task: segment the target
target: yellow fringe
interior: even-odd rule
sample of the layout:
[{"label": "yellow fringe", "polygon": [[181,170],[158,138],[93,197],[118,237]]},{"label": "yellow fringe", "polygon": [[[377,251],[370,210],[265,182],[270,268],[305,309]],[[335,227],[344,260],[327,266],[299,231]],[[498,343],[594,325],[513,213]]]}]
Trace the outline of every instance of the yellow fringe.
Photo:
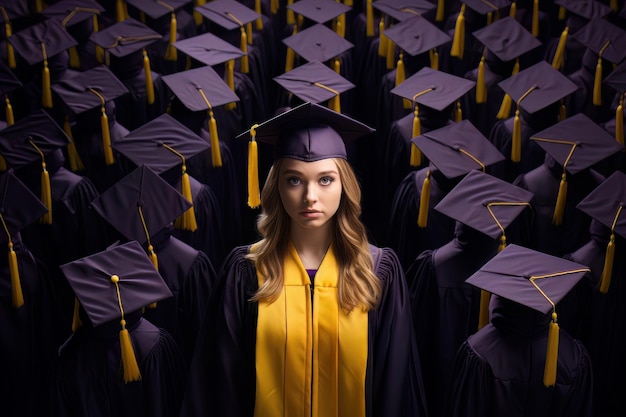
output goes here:
[{"label": "yellow fringe", "polygon": [[117,0],[116,3],[116,18],[117,22],[121,22],[125,20],[127,16],[126,7],[123,0]]},{"label": "yellow fringe", "polygon": [[490,298],[491,294],[487,291],[481,290],[478,326],[478,330],[479,330],[489,323],[489,306]]},{"label": "yellow fringe", "polygon": [[123,378],[125,383],[127,383],[141,380],[141,375],[129,333],[125,326],[126,322],[122,320],[122,325],[123,327],[119,334],[121,350],[121,355],[123,367]]},{"label": "yellow fringe", "polygon": [[8,97],[5,97],[5,114],[6,122],[8,126],[12,126],[15,123],[13,110],[12,106]]},{"label": "yellow fringe", "polygon": [[[16,62],[15,58],[14,49],[12,45],[8,42],[6,42],[7,50],[7,62],[9,66],[12,70],[16,68]],[[12,28],[10,22],[6,21],[8,22],[5,22],[5,30],[6,38],[9,38],[12,34]]]},{"label": "yellow fringe", "polygon": [[455,113],[454,111],[455,122],[461,122],[463,119],[463,117],[461,105],[460,101],[457,101],[456,104]]},{"label": "yellow fringe", "polygon": [[213,167],[222,167],[222,160],[217,127],[216,120],[212,111],[209,111],[210,120],[209,121],[209,130],[211,146],[212,163]]},{"label": "yellow fringe", "polygon": [[624,145],[624,128],[623,117],[624,119],[623,110],[623,95],[616,110],[616,124],[615,133],[616,141],[622,145]]},{"label": "yellow fringe", "polygon": [[532,34],[535,38],[539,36],[539,0],[534,0],[533,3],[532,25]]},{"label": "yellow fringe", "polygon": [[387,46],[386,65],[386,69],[388,70],[392,70],[395,66],[395,44],[391,39],[387,38]]},{"label": "yellow fringe", "polygon": [[437,5],[436,18],[436,22],[443,22],[445,15],[445,7],[444,0],[438,0]]},{"label": "yellow fringe", "polygon": [[258,149],[256,141],[254,137],[253,128],[251,130],[251,139],[248,145],[248,207],[255,208],[260,206],[260,194],[258,172]]},{"label": "yellow fringe", "polygon": [[[263,21],[261,16],[255,20],[256,29],[259,31],[263,30]],[[261,5],[261,1],[259,0],[255,0],[255,12],[260,15],[262,14]]]},{"label": "yellow fringe", "polygon": [[24,300],[23,296],[18,267],[17,256],[13,248],[13,243],[9,241],[8,246],[9,250],[8,255],[8,259],[10,274],[12,294],[12,303],[15,308],[19,308],[24,304]]},{"label": "yellow fringe", "polygon": [[502,101],[501,105],[496,117],[500,120],[508,119],[509,117],[512,105],[512,98],[507,94],[505,94]]},{"label": "yellow fringe", "polygon": [[556,382],[556,378],[558,358],[559,334],[559,327],[557,321],[557,315],[554,311],[552,314],[552,320],[549,327],[546,358],[543,381],[545,386],[548,387],[554,386]]},{"label": "yellow fringe", "polygon": [[519,110],[516,110],[515,114],[513,132],[512,136],[511,153],[511,161],[517,163],[521,161],[521,122],[519,114]]},{"label": "yellow fringe", "polygon": [[379,22],[379,42],[378,55],[381,57],[387,57],[388,41],[387,37],[384,35],[384,31],[385,27],[384,19],[381,15],[381,18]]},{"label": "yellow fringe", "polygon": [[366,3],[366,36],[369,37],[373,37],[374,35],[374,20],[373,11],[372,0],[367,0]]},{"label": "yellow fringe", "polygon": [[152,77],[150,61],[147,53],[145,49],[143,51],[143,64],[145,76],[146,88],[146,92],[147,100],[148,104],[153,104],[155,100],[154,86]]},{"label": "yellow fringe", "polygon": [[431,49],[429,52],[430,63],[430,67],[434,70],[439,70],[439,57],[437,49],[435,48],[436,49]]},{"label": "yellow fringe", "polygon": [[111,145],[111,141],[108,121],[108,117],[105,110],[104,105],[101,110],[102,111],[101,118],[101,125],[104,155],[106,164],[111,166],[115,162]]},{"label": "yellow fringe", "polygon": [[400,52],[396,68],[395,85],[396,87],[405,81],[406,77],[405,73],[405,69],[403,59],[403,54],[404,53]]},{"label": "yellow fringe", "polygon": [[229,87],[232,91],[235,91],[234,70],[234,60],[228,60],[226,64],[226,82]]},{"label": "yellow fringe", "polygon": [[561,100],[561,103],[559,107],[559,121],[564,121],[567,117],[567,109],[563,100]]},{"label": "yellow fringe", "polygon": [[41,223],[46,224],[52,224],[52,202],[50,181],[49,174],[46,168],[46,164],[42,162],[41,185],[41,200],[48,210],[40,219]]},{"label": "yellow fringe", "polygon": [[177,61],[177,50],[173,44],[177,41],[177,21],[175,13],[172,12],[171,15],[170,25],[169,42],[166,52],[165,56],[165,60],[170,61]]},{"label": "yellow fringe", "polygon": [[465,27],[464,10],[465,12],[465,3],[463,3],[455,24],[455,31],[452,45],[450,55],[458,58],[463,60],[464,49]]},{"label": "yellow fringe", "polygon": [[422,154],[419,148],[413,143],[411,143],[410,162],[410,166],[413,167],[418,167],[421,165],[422,161]]},{"label": "yellow fringe", "polygon": [[73,311],[72,328],[72,332],[76,332],[78,329],[82,327],[82,321],[81,321],[79,312],[80,310],[80,304],[77,298],[75,297],[74,307]]},{"label": "yellow fringe", "polygon": [[423,183],[420,198],[420,205],[418,215],[418,222],[417,220],[418,227],[423,228],[427,227],[429,207],[430,201],[430,171],[428,171],[425,179]]},{"label": "yellow fringe", "polygon": [[487,96],[485,80],[485,58],[484,54],[481,58],[478,68],[477,80],[476,87],[476,104],[484,104],[487,100]]},{"label": "yellow fringe", "polygon": [[552,67],[556,69],[561,69],[564,62],[564,56],[569,29],[567,25],[562,32],[560,36],[559,42],[552,62]]},{"label": "yellow fringe", "polygon": [[[195,215],[195,211],[193,205],[189,209],[178,218],[175,223],[175,227],[184,230],[193,231],[197,230],[197,223]],[[193,198],[191,190],[190,182],[188,174],[186,172],[186,168],[187,167],[183,166],[183,172],[181,180],[181,193],[189,202],[193,204]]]},{"label": "yellow fringe", "polygon": [[341,113],[340,97],[339,94],[337,94],[334,96],[329,100],[328,107],[332,110],[338,113]]},{"label": "yellow fringe", "polygon": [[596,106],[601,106],[602,102],[601,92],[602,74],[602,59],[603,58],[599,57],[597,62],[594,80],[593,95],[593,104]]},{"label": "yellow fringe", "polygon": [[67,145],[68,161],[69,161],[70,169],[74,172],[80,171],[85,169],[84,163],[80,157],[76,148],[71,129],[68,116],[65,116],[63,127],[65,132],[70,139],[70,141]]},{"label": "yellow fringe", "polygon": [[517,8],[516,5],[516,1],[513,1],[510,8],[509,16],[515,18],[516,16],[516,12]]},{"label": "yellow fringe", "polygon": [[341,63],[339,59],[337,58],[336,57],[333,61],[333,69],[337,74],[341,74]]},{"label": "yellow fringe", "polygon": [[249,73],[248,49],[247,44],[248,46],[247,36],[245,28],[242,25],[241,29],[241,33],[240,48],[244,54],[241,58],[240,67],[241,72],[245,74]]},{"label": "yellow fringe", "polygon": [[79,69],[80,67],[80,61],[78,53],[76,47],[71,47],[69,50],[69,64],[71,68],[75,69]]},{"label": "yellow fringe", "polygon": [[50,72],[48,66],[47,58],[44,62],[44,67],[42,71],[42,106],[45,108],[53,108],[51,87]]},{"label": "yellow fringe", "polygon": [[567,180],[566,173],[564,172],[561,179],[554,212],[552,222],[555,225],[561,225],[563,221],[565,205],[566,200],[567,196]]},{"label": "yellow fringe", "polygon": [[609,289],[611,281],[614,257],[615,245],[615,234],[611,232],[610,240],[607,246],[604,265],[601,277],[599,289],[601,293],[606,294]]}]

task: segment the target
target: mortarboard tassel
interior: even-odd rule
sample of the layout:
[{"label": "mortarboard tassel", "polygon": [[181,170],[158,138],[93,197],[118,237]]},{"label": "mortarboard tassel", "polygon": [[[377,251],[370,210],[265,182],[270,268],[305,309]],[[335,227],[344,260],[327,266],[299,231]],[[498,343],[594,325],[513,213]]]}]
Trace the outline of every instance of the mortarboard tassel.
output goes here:
[{"label": "mortarboard tassel", "polygon": [[276,14],[277,14],[279,7],[279,0],[270,0],[270,12],[275,15]]},{"label": "mortarboard tassel", "polygon": [[169,37],[169,41],[166,52],[165,56],[165,60],[170,61],[177,61],[177,50],[173,44],[177,41],[177,19],[175,14],[172,9],[171,13],[170,26]]},{"label": "mortarboard tassel", "polygon": [[618,0],[610,0],[610,7],[613,11],[618,12],[618,8],[619,8],[618,4]]},{"label": "mortarboard tassel", "polygon": [[111,281],[115,286],[117,291],[117,295],[121,316],[122,317],[120,322],[122,329],[119,334],[121,352],[121,356],[123,368],[123,378],[125,383],[137,381],[141,381],[141,375],[128,329],[126,327],[126,321],[124,318],[124,314],[120,292],[119,283],[119,277],[116,275],[111,276]]},{"label": "mortarboard tassel", "polygon": [[38,152],[41,158],[42,162],[42,172],[40,177],[41,185],[41,201],[47,209],[47,213],[42,216],[40,220],[42,224],[52,224],[52,203],[50,182],[49,173],[48,173],[44,155],[40,148],[29,138],[29,142],[34,149]]},{"label": "mortarboard tassel", "polygon": [[99,15],[95,14],[92,17],[93,28],[93,32],[97,32],[99,31],[99,27],[98,16]]},{"label": "mortarboard tassel", "polygon": [[[422,154],[420,149],[412,142],[411,143],[410,166],[415,167],[419,167],[422,163]],[[414,138],[421,135],[421,125],[420,120],[418,116],[418,108],[416,104],[414,112],[414,117],[412,127],[412,138]]]},{"label": "mortarboard tassel", "polygon": [[261,4],[261,0],[255,0],[255,12],[260,15],[259,16],[255,21],[256,29],[259,31],[263,30],[263,21],[261,15],[262,15]]},{"label": "mortarboard tassel", "polygon": [[341,74],[341,63],[339,59],[337,58],[336,57],[333,61],[333,69],[337,74]]},{"label": "mortarboard tassel", "polygon": [[460,122],[463,120],[463,116],[462,111],[461,104],[459,100],[457,100],[456,105],[454,116],[455,116],[455,122]]},{"label": "mortarboard tassel", "polygon": [[154,267],[158,272],[158,258],[155,251],[153,246],[151,243],[150,235],[145,219],[143,212],[143,208],[142,203],[138,203],[137,206],[139,217],[141,221],[144,232],[148,245],[147,253]]},{"label": "mortarboard tassel", "polygon": [[563,221],[564,211],[565,207],[565,203],[567,196],[567,177],[565,172],[563,172],[560,183],[554,212],[552,222],[555,225],[561,225]]},{"label": "mortarboard tassel", "polygon": [[558,20],[561,21],[565,20],[566,16],[566,11],[565,7],[561,6],[559,7],[558,16]]},{"label": "mortarboard tassel", "polygon": [[506,239],[506,234],[505,236],[504,232],[500,238],[500,242],[498,248],[498,252],[499,252],[506,248],[507,244]]},{"label": "mortarboard tassel", "polygon": [[489,308],[490,298],[491,294],[487,291],[481,289],[480,302],[479,312],[478,327],[478,331],[487,324],[489,323]]},{"label": "mortarboard tassel", "polygon": [[395,81],[395,85],[396,87],[405,81],[406,77],[405,73],[405,69],[403,59],[403,53],[404,52],[400,51],[396,67]]},{"label": "mortarboard tassel", "polygon": [[7,126],[11,126],[15,123],[13,110],[12,106],[8,97],[5,97],[5,115]]},{"label": "mortarboard tassel", "polygon": [[600,281],[599,290],[601,293],[606,294],[609,288],[612,276],[613,263],[614,259],[615,243],[615,235],[613,230],[611,233],[609,242],[606,249],[604,266],[602,272]]},{"label": "mortarboard tassel", "polygon": [[338,113],[341,113],[340,97],[338,93],[330,99],[328,107],[332,110]]},{"label": "mortarboard tassel", "polygon": [[517,163],[521,161],[521,127],[520,112],[518,107],[515,113],[513,130],[511,148],[511,161]]},{"label": "mortarboard tassel", "polygon": [[258,149],[255,137],[257,124],[255,124],[250,129],[250,140],[248,146],[248,206],[252,208],[256,208],[260,206],[260,194],[258,172]]},{"label": "mortarboard tassel", "polygon": [[340,37],[345,38],[345,13],[338,16],[335,21],[336,22],[335,29],[336,32]]},{"label": "mortarboard tassel", "polygon": [[[6,42],[7,48],[7,62],[10,68],[15,70],[16,66],[16,63],[14,51],[12,44],[10,42]],[[7,39],[12,35],[12,27],[7,14],[4,8],[0,8],[5,21],[5,35]]]},{"label": "mortarboard tassel", "polygon": [[611,41],[608,40],[601,49],[598,54],[598,59],[594,78],[593,97],[593,104],[596,106],[601,106],[602,102],[601,92],[603,71],[602,68],[602,56],[604,51],[609,45]]},{"label": "mortarboard tassel", "polygon": [[455,31],[452,45],[450,55],[458,58],[463,60],[464,49],[465,27],[465,21],[464,14],[466,5],[463,3],[455,24]]},{"label": "mortarboard tassel", "polygon": [[512,105],[512,99],[509,94],[505,94],[502,101],[500,108],[496,116],[498,120],[503,120],[508,118],[509,117]]},{"label": "mortarboard tassel", "polygon": [[44,7],[43,0],[36,0],[35,3],[35,9],[36,13],[41,13],[44,9]]},{"label": "mortarboard tassel", "polygon": [[431,69],[435,70],[439,70],[439,56],[438,52],[436,48],[434,48],[429,51],[430,65]]},{"label": "mortarboard tassel", "polygon": [[3,172],[7,170],[8,169],[7,166],[6,161],[2,155],[0,155],[0,172]]},{"label": "mortarboard tassel", "polygon": [[395,65],[395,44],[391,39],[387,37],[387,45],[386,66],[386,70],[390,70],[394,69]]},{"label": "mortarboard tassel", "polygon": [[124,0],[117,0],[116,3],[116,16],[117,22],[121,22],[128,18],[128,13],[126,4]]},{"label": "mortarboard tassel", "polygon": [[[287,46],[286,54],[285,67],[285,73],[290,71],[293,69],[295,57],[295,53],[293,49],[291,47]],[[295,24],[293,27],[292,36],[296,34],[297,34],[297,27]]]},{"label": "mortarboard tassel", "polygon": [[53,108],[52,99],[50,72],[48,67],[48,63],[45,45],[42,41],[41,45],[43,57],[42,84],[42,106],[45,108]]},{"label": "mortarboard tassel", "polygon": [[559,121],[564,121],[567,117],[567,108],[566,108],[564,100],[562,98],[559,108]]},{"label": "mortarboard tassel", "polygon": [[76,332],[78,329],[82,327],[82,321],[81,321],[79,312],[80,310],[80,304],[77,298],[75,297],[74,307],[73,311],[72,328],[72,332]]},{"label": "mortarboard tassel", "polygon": [[387,55],[388,43],[388,39],[384,34],[385,25],[384,18],[382,15],[381,18],[379,22],[379,42],[378,55],[381,57],[386,57]]},{"label": "mortarboard tassel", "polygon": [[548,387],[554,386],[556,382],[556,378],[558,357],[559,335],[559,327],[557,321],[557,314],[553,310],[552,319],[549,326],[546,358],[543,381],[545,386]]},{"label": "mortarboard tassel", "polygon": [[476,104],[482,104],[487,101],[487,97],[485,79],[485,56],[484,53],[479,62],[478,70],[476,88]]},{"label": "mortarboard tassel", "polygon": [[488,12],[487,15],[487,25],[490,25],[493,21],[493,12]]},{"label": "mortarboard tassel", "polygon": [[427,173],[422,186],[420,197],[420,204],[417,223],[419,228],[423,228],[427,227],[428,219],[428,214],[430,202],[430,169]]},{"label": "mortarboard tassel", "polygon": [[[287,7],[286,12],[286,20],[287,24],[291,25],[295,25],[296,24],[296,20],[295,15],[292,9]],[[289,6],[293,4],[293,0],[287,0],[287,5]]]},{"label": "mortarboard tassel", "polygon": [[0,213],[0,220],[8,239],[8,262],[10,273],[12,296],[12,305],[17,308],[21,307],[24,303],[18,267],[17,256],[13,248],[13,244],[10,233],[7,226],[2,213]]},{"label": "mortarboard tassel", "polygon": [[564,56],[567,38],[568,36],[569,28],[567,25],[560,36],[559,42],[552,62],[552,67],[556,69],[561,69],[564,62]]},{"label": "mortarboard tassel", "polygon": [[73,172],[80,171],[86,169],[77,151],[74,140],[69,120],[69,116],[66,115],[64,120],[63,127],[66,134],[70,139],[70,141],[67,145],[67,149],[68,157],[70,168]]},{"label": "mortarboard tassel", "polygon": [[245,28],[241,25],[240,30],[241,34],[240,47],[244,54],[241,58],[240,67],[241,72],[245,74],[249,74],[249,67],[247,41],[247,34]]},{"label": "mortarboard tassel", "polygon": [[253,43],[253,35],[252,26],[251,22],[249,22],[245,25],[247,37],[247,41],[248,45],[252,45]]},{"label": "mortarboard tassel", "polygon": [[211,147],[212,163],[213,167],[222,167],[222,161],[217,126],[213,111],[210,108],[209,113],[209,130]]},{"label": "mortarboard tassel", "polygon": [[512,74],[511,74],[512,76],[515,75],[519,73],[520,66],[519,61],[519,57],[517,57],[515,63],[513,67]]},{"label": "mortarboard tassel", "polygon": [[145,76],[146,88],[146,92],[147,100],[148,104],[153,104],[155,100],[154,88],[149,57],[145,49],[143,51],[143,64]]},{"label": "mortarboard tassel", "polygon": [[367,0],[366,3],[366,36],[369,37],[373,37],[374,35],[374,20],[373,11],[372,0]]},{"label": "mortarboard tassel", "polygon": [[80,67],[80,60],[76,47],[71,47],[69,50],[69,66],[74,69],[79,69]]},{"label": "mortarboard tassel", "polygon": [[226,82],[229,87],[232,91],[235,91],[234,72],[234,59],[233,61],[232,59],[227,61],[226,66]]},{"label": "mortarboard tassel", "polygon": [[149,245],[148,248],[148,253],[149,257],[155,268],[158,272],[158,258],[156,253],[152,245]]},{"label": "mortarboard tassel", "polygon": [[513,1],[511,4],[509,14],[510,17],[514,18],[516,17],[516,13],[517,9],[516,1]]},{"label": "mortarboard tassel", "polygon": [[[197,230],[197,224],[196,220],[194,207],[192,206],[176,220],[175,227],[184,230],[194,231]],[[193,198],[190,183],[189,176],[186,171],[186,166],[183,162],[183,173],[181,179],[181,194],[191,203],[193,203]]]},{"label": "mortarboard tassel", "polygon": [[445,15],[445,7],[444,0],[438,0],[437,2],[436,21],[437,22],[443,22]]},{"label": "mortarboard tassel", "polygon": [[532,26],[531,29],[533,37],[538,37],[539,35],[539,0],[533,0]]},{"label": "mortarboard tassel", "polygon": [[105,158],[105,162],[107,165],[111,165],[115,162],[111,145],[110,131],[109,128],[108,116],[107,116],[104,104],[101,107],[101,125],[103,144],[103,149]]},{"label": "mortarboard tassel", "polygon": [[624,94],[620,98],[619,104],[616,110],[616,122],[615,133],[616,141],[622,145],[624,145],[624,125],[623,102]]}]

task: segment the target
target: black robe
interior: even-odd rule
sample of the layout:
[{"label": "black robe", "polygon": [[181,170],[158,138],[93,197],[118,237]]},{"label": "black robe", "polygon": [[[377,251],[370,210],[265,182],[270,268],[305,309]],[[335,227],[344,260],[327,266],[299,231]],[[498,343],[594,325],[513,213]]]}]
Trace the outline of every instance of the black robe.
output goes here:
[{"label": "black robe", "polygon": [[543,376],[547,345],[548,316],[492,295],[491,312],[491,322],[466,340],[457,352],[453,365],[452,384],[444,415],[451,417],[493,417],[497,416],[518,417],[530,416],[537,417],[592,417],[592,373],[591,364],[587,351],[580,341],[574,339],[561,328],[559,341],[557,379],[554,387],[544,387]]},{"label": "black robe", "polygon": [[[255,400],[255,347],[258,304],[247,301],[258,288],[256,273],[251,263],[244,258],[248,251],[248,247],[238,247],[232,251],[223,266],[220,276],[220,289],[215,292],[204,323],[204,332],[199,340],[181,416],[253,416]],[[380,307],[369,312],[368,353],[365,387],[366,413],[367,417],[386,416],[419,416],[426,415],[419,359],[413,333],[408,294],[403,272],[392,250],[382,249],[378,257],[378,267],[374,270],[384,285]]]},{"label": "black robe", "polygon": [[166,417],[178,416],[185,379],[185,367],[181,351],[170,334],[155,326],[135,312],[126,316],[127,324],[142,379],[138,381],[126,383],[122,379],[119,337],[120,325],[118,320],[114,320],[96,328],[86,325],[79,329],[60,349],[55,375],[55,384],[51,387],[52,407],[52,415],[60,417],[70,416],[83,417],[135,417],[139,416]]}]

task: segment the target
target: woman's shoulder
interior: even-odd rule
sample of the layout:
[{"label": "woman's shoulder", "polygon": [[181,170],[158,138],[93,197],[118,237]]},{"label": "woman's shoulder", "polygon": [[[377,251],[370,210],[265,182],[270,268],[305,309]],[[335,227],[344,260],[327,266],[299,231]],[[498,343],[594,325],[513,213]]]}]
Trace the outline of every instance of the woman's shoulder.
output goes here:
[{"label": "woman's shoulder", "polygon": [[369,243],[369,249],[372,256],[374,273],[383,281],[391,281],[395,278],[404,274],[397,256],[394,250],[388,247],[379,247]]}]

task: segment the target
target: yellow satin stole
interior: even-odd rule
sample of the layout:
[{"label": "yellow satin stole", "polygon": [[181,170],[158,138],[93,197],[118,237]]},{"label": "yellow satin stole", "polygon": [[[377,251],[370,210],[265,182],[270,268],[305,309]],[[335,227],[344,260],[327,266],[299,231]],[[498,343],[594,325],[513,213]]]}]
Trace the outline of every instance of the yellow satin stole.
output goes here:
[{"label": "yellow satin stole", "polygon": [[[259,302],[256,347],[256,384],[255,417],[348,417],[365,417],[365,383],[368,348],[368,313],[362,309],[355,309],[347,314],[338,307],[337,286],[339,270],[332,244],[315,276],[314,282],[313,301],[311,297],[310,279],[292,243],[285,253],[284,267],[285,279],[283,290],[274,303]],[[257,273],[259,286],[266,280],[261,274]]]}]

